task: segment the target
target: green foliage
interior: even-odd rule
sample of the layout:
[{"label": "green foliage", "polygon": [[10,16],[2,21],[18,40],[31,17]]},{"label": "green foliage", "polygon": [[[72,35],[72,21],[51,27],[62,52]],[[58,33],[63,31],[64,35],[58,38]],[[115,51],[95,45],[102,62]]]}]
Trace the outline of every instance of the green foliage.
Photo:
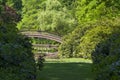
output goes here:
[{"label": "green foliage", "polygon": [[99,18],[103,15],[101,14],[105,14],[103,12],[104,7],[105,9],[104,2],[100,3],[99,2],[98,0],[79,0],[77,1],[78,5],[76,9],[76,16],[78,20],[79,24],[83,24],[89,22],[93,23],[94,22]]},{"label": "green foliage", "polygon": [[65,37],[63,38],[63,42],[60,47],[59,50],[59,54],[62,57],[77,57],[92,58],[94,66],[93,69],[96,75],[94,76],[96,76],[95,80],[119,80],[120,78],[119,73],[120,75],[120,49],[119,51],[120,45],[120,40],[119,36],[120,32],[120,27],[119,23],[120,19],[119,20],[120,10],[119,12],[120,7],[118,6],[120,3],[120,1],[114,0],[115,1],[109,0],[78,0],[77,3],[78,4],[76,10],[76,17],[78,21],[79,27],[78,27],[71,33]]},{"label": "green foliage", "polygon": [[5,5],[6,1],[7,0],[0,0],[0,5]]},{"label": "green foliage", "polygon": [[[3,38],[3,39],[1,39],[0,44],[1,44],[0,49],[0,63],[1,61],[0,65],[1,69],[0,67],[0,73],[1,77],[0,78],[4,79],[5,80],[13,80],[11,79],[18,80],[31,80],[36,77],[34,76],[36,75],[35,72],[36,68],[35,70],[35,63],[33,55],[31,51],[31,46],[29,42],[27,41],[28,40],[22,37],[23,36],[19,37],[17,37],[21,35],[10,35],[13,34],[12,33],[9,35],[7,33],[6,36],[4,34],[4,37],[2,35],[0,38]],[[11,37],[9,36],[12,36],[12,38],[13,40],[8,39]],[[8,36],[10,37],[7,38],[7,36]],[[6,76],[8,74],[7,78]],[[4,39],[5,37],[6,39]],[[5,73],[7,72],[7,74]]]},{"label": "green foliage", "polygon": [[[98,21],[96,20],[99,19],[102,12],[103,12],[102,10],[104,7],[104,3],[102,3],[98,4],[96,0],[91,0],[93,1],[89,0],[90,1],[86,0],[88,1],[84,0],[78,0],[80,1],[76,1],[78,5],[76,9],[76,13],[75,14],[78,21],[79,26],[78,24],[78,26],[71,34],[67,35],[69,37],[65,37],[61,46],[59,50],[60,54],[70,54],[75,57],[85,57],[83,56],[84,54],[85,53],[80,53],[81,49],[80,51],[79,45],[80,45],[82,40],[81,38],[85,35],[87,31],[89,31],[93,28],[97,26],[99,24],[94,23]],[[70,52],[70,49],[72,49],[72,52]],[[69,52],[65,53],[66,49],[67,51]],[[63,50],[62,47],[65,47]]]},{"label": "green foliage", "polygon": [[72,8],[73,10],[76,6],[76,1],[78,0],[59,0],[63,6],[68,7],[66,8],[73,11]]},{"label": "green foliage", "polygon": [[[6,13],[16,14],[17,20],[18,22],[21,18],[21,14],[22,6],[22,1],[20,0],[0,0],[0,5],[4,5],[4,9],[7,9],[5,10],[9,12]],[[12,17],[13,17],[13,16],[12,15]]]},{"label": "green foliage", "polygon": [[37,0],[29,0],[31,1],[26,0],[22,0],[22,6],[23,4],[22,13],[22,21],[21,19],[20,23],[17,24],[18,29],[26,29],[27,27],[28,31],[30,29],[35,29],[38,25],[37,24],[37,20],[38,14],[37,14],[40,8],[39,3],[39,1]]},{"label": "green foliage", "polygon": [[[12,27],[8,26],[7,27],[3,26],[0,26],[0,63],[1,61],[0,66],[0,73],[1,77],[0,78],[6,80],[13,80],[11,79],[18,80],[33,80],[31,79],[35,77],[35,63],[33,55],[31,51],[32,49],[28,39],[21,35],[17,34],[17,29],[13,29],[16,27],[10,26]],[[8,75],[7,77],[5,76]]]},{"label": "green foliage", "polygon": [[93,52],[96,46],[96,45],[105,40],[109,37],[107,36],[110,36],[112,29],[111,27],[102,26],[98,26],[86,32],[84,36],[82,37],[80,41],[80,45],[78,47],[79,49],[78,54],[83,54],[83,56],[91,58],[90,57],[91,53]]},{"label": "green foliage", "polygon": [[[0,16],[1,20],[0,29],[0,73],[1,77],[0,75],[0,80],[31,80],[35,79],[36,73],[36,67],[35,63],[34,56],[31,50],[32,50],[30,40],[24,36],[18,33],[18,29],[14,26],[16,26],[16,22],[12,17],[12,15],[8,12],[10,11],[4,11],[6,10],[2,9],[0,11],[1,12]],[[4,5],[0,5],[0,6],[4,7]]]},{"label": "green foliage", "polygon": [[[120,49],[119,51],[120,45],[120,40],[119,36],[120,32],[120,27],[119,23],[120,19],[119,20],[120,12],[120,1],[118,0],[67,0],[22,0],[23,5],[22,12],[22,21],[18,24],[18,28],[21,29],[32,29],[46,31],[55,33],[61,35],[67,35],[63,37],[63,42],[59,48],[59,56],[62,57],[78,57],[91,58],[91,53],[92,55],[93,62],[94,66],[94,70],[96,74],[96,80],[119,80],[120,78],[119,76],[120,72],[120,53],[119,55]],[[5,55],[2,54],[3,58],[5,58],[7,62],[9,60],[8,64],[0,64],[4,66],[7,66],[11,63],[15,63],[13,64],[18,65],[16,62],[13,61],[17,59],[16,58],[11,59],[11,56],[6,57],[7,52],[5,51],[6,49],[9,53],[9,55],[13,54],[11,53],[18,53],[18,54],[23,53],[25,54],[27,49],[23,47],[25,46],[20,42],[18,43],[16,42],[18,37],[14,37],[15,36],[12,32],[16,32],[15,34],[17,34],[17,30],[16,28],[15,30],[10,33],[6,32],[7,35],[0,33],[3,35],[0,35],[2,41],[4,42],[0,44],[3,46],[0,49],[1,49],[1,53],[4,53]],[[11,17],[11,14],[4,14],[4,12],[0,12],[0,24],[5,25],[0,29],[4,31],[4,27],[11,26],[15,26],[15,21],[13,22],[14,18]],[[10,0],[6,3],[17,9],[19,8],[15,7],[16,3],[22,4],[21,3],[21,2],[17,0]],[[22,62],[21,58],[25,58],[20,56],[18,57],[17,58],[19,63]],[[4,0],[0,0],[2,5],[5,5]],[[0,6],[0,10],[4,10],[3,6]],[[5,72],[2,67],[0,72]],[[15,72],[14,71],[10,71],[11,67],[7,69],[11,72]],[[22,37],[18,40],[22,41],[23,37]],[[20,45],[16,47],[15,44]],[[16,54],[14,54],[12,57],[16,56]],[[10,36],[13,36],[12,40]],[[20,69],[14,68],[16,69],[16,71]],[[9,23],[13,23],[14,24],[7,24]],[[15,47],[15,50],[12,49]],[[19,7],[22,5],[18,5]],[[5,37],[3,36],[7,36],[7,38]],[[24,42],[23,40],[23,44],[25,44]],[[18,80],[20,79],[15,78]],[[21,50],[22,48],[23,52]],[[20,74],[19,71],[18,74]],[[77,28],[76,26],[77,23]],[[27,77],[26,73],[25,74]]]},{"label": "green foliage", "polygon": [[[120,36],[119,38],[120,31],[119,18],[117,18],[112,20],[107,19],[103,19],[98,23],[93,25],[93,24],[86,27],[85,26],[81,28],[76,28],[73,32],[73,33],[68,35],[63,39],[63,43],[61,45],[59,50],[61,58],[62,57],[71,57],[72,54],[72,57],[79,57],[90,58],[92,53],[92,56],[94,66],[93,69],[96,75],[96,78],[94,79],[101,80],[118,80],[120,79],[119,74],[120,68],[120,55],[119,51],[120,53],[119,47],[120,49]],[[71,50],[71,46],[73,51],[74,52],[69,51]],[[77,56],[74,56],[75,55]]]},{"label": "green foliage", "polygon": [[38,20],[39,24],[38,29],[42,30],[46,31],[44,30],[55,32],[59,34],[63,34],[61,35],[68,33],[72,28],[74,24],[74,18],[73,20],[72,16],[65,7],[62,7],[62,4],[57,0],[52,0],[54,1],[48,0],[45,2],[46,7],[45,5],[45,10],[41,10],[40,14],[39,15]]},{"label": "green foliage", "polygon": [[104,25],[100,26],[100,24],[89,24],[85,26],[81,28],[81,27],[76,28],[71,34],[65,36],[67,37],[64,37],[63,42],[60,47],[59,50],[59,54],[62,56],[67,55],[71,55],[71,57],[79,57],[90,58],[91,53],[93,52],[97,44],[99,44],[99,42],[100,42],[107,39],[107,38],[111,33],[112,29],[111,27],[107,27]]},{"label": "green foliage", "polygon": [[[88,49],[88,45],[85,44],[93,45],[94,45],[95,46],[94,47],[90,47],[93,49],[94,49],[96,44],[97,44],[101,41],[98,39],[101,39],[104,34],[105,34],[109,34],[109,30],[108,33],[107,33],[106,29],[108,27],[108,29],[112,28],[108,26],[110,26],[111,26],[109,22],[104,23],[105,19],[105,17],[109,18],[110,19],[114,18],[116,15],[120,15],[118,14],[119,12],[119,7],[117,5],[119,4],[119,0],[118,2],[114,2],[113,0],[113,2],[105,0],[106,1],[90,0],[79,0],[75,2],[77,2],[76,15],[76,17],[78,21],[78,26],[71,34],[67,35],[69,37],[65,37],[63,40],[63,43],[60,48],[60,50],[59,48],[61,54],[65,54],[64,53],[67,55],[68,54],[72,54],[79,55],[79,56],[83,54],[85,54],[82,52],[86,52],[85,53],[86,54],[90,52],[90,54],[92,50],[89,47],[89,51]],[[72,49],[70,48],[71,46],[73,50],[72,51],[74,52],[70,52],[69,48],[70,49]],[[96,40],[92,40],[94,39],[91,37],[96,37]],[[67,54],[65,52],[65,50],[69,51],[68,52]],[[115,12],[113,9],[110,8],[115,8]],[[101,30],[103,33],[103,34],[102,34],[101,34]],[[109,35],[105,35],[106,37]],[[108,3],[109,5],[109,6],[107,5]],[[100,21],[104,20],[103,21],[103,22]],[[104,26],[106,26],[106,28],[105,28]],[[99,38],[100,36],[102,37],[100,38]],[[61,48],[65,47],[64,48],[64,49]],[[104,33],[105,31],[106,33]],[[114,15],[111,15],[112,14]],[[102,29],[99,29],[100,28]],[[103,28],[103,31],[102,30]],[[93,31],[95,32],[92,32]],[[88,38],[90,39],[87,39]]]},{"label": "green foliage", "polygon": [[114,18],[118,16],[120,12],[119,10],[120,8],[118,5],[120,5],[120,1],[114,0],[115,1],[109,0],[78,0],[77,3],[78,5],[76,9],[76,16],[78,20],[78,23],[81,24],[86,24],[88,22],[93,23],[100,19],[101,18],[105,17]]},{"label": "green foliage", "polygon": [[22,0],[5,0],[7,1],[6,4],[7,5],[8,5],[16,10],[16,12],[20,14],[21,13],[22,5]]},{"label": "green foliage", "polygon": [[[59,48],[59,54],[62,58],[63,55],[65,58],[65,55],[72,55],[70,56],[72,57],[83,57],[83,54],[77,54],[79,53],[79,49],[78,46],[79,46],[81,42],[81,38],[85,35],[86,31],[88,31],[92,29],[92,28],[96,26],[95,24],[87,24],[86,26],[85,24],[83,28],[82,26],[84,25],[78,25],[80,26],[76,28],[73,32],[69,34],[62,38],[64,39],[61,41],[63,41]],[[69,56],[67,56],[69,57],[71,57]],[[73,50],[70,50],[71,49]]]},{"label": "green foliage", "polygon": [[[79,38],[82,36],[81,32],[81,30],[78,30],[78,28],[74,30],[73,33],[74,34],[69,34],[65,36],[64,36],[62,41],[63,41],[58,50],[59,52],[59,56],[62,57],[75,57],[76,50],[76,46],[78,46],[80,42],[81,41],[77,39],[81,39]],[[76,35],[76,33],[77,33],[77,34]],[[79,34],[79,35],[78,36],[78,34]],[[73,41],[74,41],[74,42],[73,43]],[[76,55],[76,57],[77,57],[77,56]],[[81,35],[80,35],[80,34],[81,34]]]},{"label": "green foliage", "polygon": [[[68,36],[64,37],[65,39],[65,40],[60,46],[58,50],[59,51],[58,54],[59,52],[59,57],[68,58],[72,57],[73,55],[72,56],[73,51],[71,50],[73,50],[72,45],[72,43],[70,39],[66,38]],[[63,38],[63,40],[64,40],[64,39]]]},{"label": "green foliage", "polygon": [[93,53],[92,52],[92,57],[94,65],[94,69],[93,67],[95,74],[96,72],[96,79],[99,80],[118,80],[120,79],[119,75],[120,67],[119,69],[120,65],[120,49],[119,51],[120,45],[120,35],[119,37],[120,31],[119,18],[118,18],[114,20],[112,20],[112,24],[111,29],[112,27],[112,34],[109,36],[107,37],[109,38],[103,41],[98,44],[97,45]]},{"label": "green foliage", "polygon": [[21,29],[32,29],[46,31],[50,32],[54,32],[60,35],[66,34],[72,30],[73,30],[74,26],[76,23],[71,13],[70,14],[68,9],[67,11],[67,8],[62,6],[62,4],[57,0],[47,0],[40,2],[42,1],[33,0],[35,1],[25,1],[23,0],[23,6],[24,6],[22,11],[23,13],[23,17],[22,21],[18,24],[18,28]]}]

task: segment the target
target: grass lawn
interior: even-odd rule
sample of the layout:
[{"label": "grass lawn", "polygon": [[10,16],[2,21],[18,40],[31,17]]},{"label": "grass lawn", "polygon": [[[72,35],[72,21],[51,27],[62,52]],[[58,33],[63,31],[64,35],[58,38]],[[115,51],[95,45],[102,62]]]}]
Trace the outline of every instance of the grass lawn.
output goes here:
[{"label": "grass lawn", "polygon": [[91,67],[92,69],[92,62],[89,60],[78,58],[71,58],[69,59],[46,59],[46,61],[44,65],[45,65],[42,71],[38,71],[38,75],[37,80],[93,80],[93,75]]}]

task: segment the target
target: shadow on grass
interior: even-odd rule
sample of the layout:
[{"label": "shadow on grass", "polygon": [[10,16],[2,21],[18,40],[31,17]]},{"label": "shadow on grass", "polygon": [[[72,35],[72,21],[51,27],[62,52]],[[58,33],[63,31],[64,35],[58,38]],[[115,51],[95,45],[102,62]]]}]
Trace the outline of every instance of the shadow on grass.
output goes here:
[{"label": "shadow on grass", "polygon": [[71,62],[73,63],[45,63],[45,66],[43,70],[39,72],[38,70],[38,79],[36,80],[93,80],[92,65],[93,64],[87,63],[75,63]]}]

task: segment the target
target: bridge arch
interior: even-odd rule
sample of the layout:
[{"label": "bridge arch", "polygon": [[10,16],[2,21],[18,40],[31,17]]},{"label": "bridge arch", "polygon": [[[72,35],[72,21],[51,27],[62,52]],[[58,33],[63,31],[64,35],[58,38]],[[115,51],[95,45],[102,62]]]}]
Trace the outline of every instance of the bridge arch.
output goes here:
[{"label": "bridge arch", "polygon": [[45,32],[31,31],[25,31],[21,32],[21,33],[29,37],[33,37],[36,38],[34,37],[39,38],[43,38],[55,41],[61,43],[62,43],[62,38],[59,36],[49,33]]},{"label": "bridge arch", "polygon": [[[28,37],[30,37],[30,38],[38,38],[39,39],[39,38],[44,38],[44,39],[52,40],[58,42],[58,43],[62,43],[62,38],[60,36],[54,35],[55,34],[47,33],[47,32],[41,32],[41,31],[21,31],[22,34]],[[59,45],[53,45],[53,44],[32,44],[34,48],[34,49],[38,49],[38,51],[33,53],[37,53],[35,54],[35,58],[38,58],[38,56],[40,55],[39,53],[43,53],[40,48],[46,48],[46,49],[55,49],[55,50],[58,50]],[[58,52],[44,52],[44,54],[46,54],[47,56],[51,56],[52,57],[52,56],[55,56]],[[50,55],[50,54],[52,54]],[[51,55],[53,55],[51,56]]]}]

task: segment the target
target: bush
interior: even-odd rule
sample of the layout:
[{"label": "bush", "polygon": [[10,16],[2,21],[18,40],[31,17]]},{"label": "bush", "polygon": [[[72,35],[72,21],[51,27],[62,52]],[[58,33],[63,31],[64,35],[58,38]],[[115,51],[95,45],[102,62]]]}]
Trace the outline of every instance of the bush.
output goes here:
[{"label": "bush", "polygon": [[[17,80],[33,80],[33,78],[35,78],[36,69],[35,64],[34,57],[32,56],[34,56],[32,52],[30,51],[32,50],[31,46],[32,46],[29,41],[29,39],[24,36],[21,35],[17,33],[16,28],[15,30],[13,26],[12,28],[8,26],[7,27],[3,26],[0,26],[0,76],[1,74],[0,78],[3,80],[14,80],[12,79]],[[7,78],[6,76],[7,74]]]},{"label": "bush", "polygon": [[77,27],[73,32],[68,35],[67,35],[63,38],[63,42],[60,46],[59,49],[59,53],[60,57],[75,57],[90,58],[91,56],[91,54],[97,44],[101,42],[103,40],[107,38],[107,36],[109,36],[111,31],[111,27],[108,26],[107,28],[107,26],[103,24],[102,26],[100,22],[99,24],[94,23],[90,23],[85,25],[80,25],[80,27]]},{"label": "bush", "polygon": [[109,39],[108,38],[109,35],[110,37],[112,30],[112,28],[110,27],[102,26],[98,26],[94,28],[93,28],[85,33],[85,34],[80,40],[81,43],[80,44],[78,47],[79,48],[78,51],[79,49],[78,54],[83,54],[83,57],[87,58],[91,58],[91,55],[95,49],[97,45],[105,40]]},{"label": "bush", "polygon": [[[120,65],[120,49],[119,51],[120,45],[119,47],[120,43],[120,38],[116,38],[116,40],[113,39],[113,35],[111,38],[113,40],[107,41],[107,45],[109,41],[109,46],[106,46],[106,48],[108,48],[107,52],[108,53],[104,52],[104,48],[100,48],[104,45],[101,45],[98,50],[97,48],[96,50],[92,56],[93,56],[94,68],[94,70],[96,74],[96,79],[98,80],[102,80],[100,79],[105,80],[119,80],[120,78],[119,76],[120,72],[120,67],[119,69]],[[116,36],[119,37],[120,37],[120,36]]]},{"label": "bush", "polygon": [[59,56],[62,57],[84,57],[80,54],[78,54],[78,50],[80,49],[76,48],[80,45],[80,40],[83,35],[84,37],[85,32],[93,28],[94,26],[95,28],[95,25],[91,26],[91,24],[87,24],[89,25],[81,25],[78,27],[71,33],[65,36],[64,36],[62,41],[63,41],[59,48]]},{"label": "bush", "polygon": [[98,44],[97,45],[93,53],[92,52],[92,56],[94,67],[93,67],[95,74],[96,72],[96,78],[94,79],[99,80],[120,80],[120,34],[119,36],[120,32],[120,25],[116,23],[118,23],[120,22],[115,20],[115,24],[114,22],[112,27],[111,25],[112,31],[112,33],[109,37],[108,35],[108,39],[103,41]]},{"label": "bush", "polygon": [[[36,74],[36,66],[34,58],[34,56],[31,50],[32,50],[31,46],[32,46],[28,38],[20,34],[19,33],[16,27],[15,28],[16,24],[16,23],[14,19],[11,14],[10,14],[5,11],[1,9],[0,12],[1,12],[0,17],[1,18],[0,21],[0,80],[35,80]],[[0,5],[0,6],[4,6],[2,5]],[[9,16],[9,20],[8,18]]]}]

